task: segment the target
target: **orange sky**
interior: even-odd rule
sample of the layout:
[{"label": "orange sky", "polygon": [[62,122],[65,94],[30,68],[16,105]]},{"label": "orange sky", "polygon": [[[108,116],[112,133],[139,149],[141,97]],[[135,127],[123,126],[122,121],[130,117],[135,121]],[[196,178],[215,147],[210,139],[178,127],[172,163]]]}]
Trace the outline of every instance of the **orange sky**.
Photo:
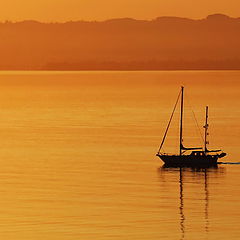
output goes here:
[{"label": "orange sky", "polygon": [[53,21],[85,20],[102,20],[111,18],[130,17],[140,19],[151,19],[156,17],[165,15],[172,16],[176,16],[194,18],[203,18],[209,14],[216,13],[223,13],[235,17],[240,17],[240,11],[239,13],[240,4],[240,0],[1,0],[0,5],[0,21],[10,20],[15,21],[31,19],[48,22]]}]

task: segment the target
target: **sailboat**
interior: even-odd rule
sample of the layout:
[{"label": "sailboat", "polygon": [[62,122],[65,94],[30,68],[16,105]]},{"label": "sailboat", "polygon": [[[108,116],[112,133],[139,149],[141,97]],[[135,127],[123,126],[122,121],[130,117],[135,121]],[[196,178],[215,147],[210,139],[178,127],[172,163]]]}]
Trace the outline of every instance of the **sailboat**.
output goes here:
[{"label": "sailboat", "polygon": [[[221,150],[210,150],[206,147],[209,143],[207,138],[209,125],[208,124],[208,105],[206,108],[206,112],[204,130],[204,147],[185,147],[183,144],[183,125],[184,103],[184,87],[181,87],[181,90],[179,94],[172,113],[169,121],[164,135],[158,151],[156,155],[164,162],[166,166],[170,166],[177,167],[187,166],[194,167],[194,166],[199,167],[213,166],[217,164],[218,159],[227,155]],[[179,143],[179,154],[168,154],[161,151],[167,135],[172,119],[180,98],[181,98],[180,109],[180,120]]]}]

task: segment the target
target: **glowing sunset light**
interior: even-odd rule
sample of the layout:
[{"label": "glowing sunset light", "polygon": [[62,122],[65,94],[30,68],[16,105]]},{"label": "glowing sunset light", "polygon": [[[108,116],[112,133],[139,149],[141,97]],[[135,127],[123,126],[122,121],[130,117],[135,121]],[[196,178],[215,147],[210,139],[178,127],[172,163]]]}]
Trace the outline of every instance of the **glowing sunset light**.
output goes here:
[{"label": "glowing sunset light", "polygon": [[78,20],[84,19],[85,20],[103,20],[111,18],[128,17],[140,19],[151,19],[160,16],[175,16],[193,18],[202,18],[213,13],[220,12],[234,17],[238,17],[239,13],[240,2],[237,0],[225,0],[221,1],[215,0],[210,1],[206,0],[201,0],[194,1],[194,7],[193,5],[193,1],[189,0],[182,1],[176,0],[113,0],[101,0],[103,1],[95,0],[39,0],[35,1],[29,0],[5,0],[0,3],[0,21],[10,20],[11,21],[19,21],[27,19],[31,19],[48,22]]}]

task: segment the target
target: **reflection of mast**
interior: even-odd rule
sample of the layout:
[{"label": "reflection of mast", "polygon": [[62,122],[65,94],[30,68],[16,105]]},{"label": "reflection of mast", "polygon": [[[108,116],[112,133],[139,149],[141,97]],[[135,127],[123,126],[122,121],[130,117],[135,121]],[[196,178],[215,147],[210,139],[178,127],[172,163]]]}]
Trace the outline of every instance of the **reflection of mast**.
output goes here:
[{"label": "reflection of mast", "polygon": [[181,239],[184,239],[185,235],[185,228],[184,224],[185,218],[184,213],[183,209],[184,211],[184,204],[183,197],[184,199],[183,192],[183,181],[182,172],[182,168],[180,168],[180,176],[179,180],[180,186],[180,208],[179,206],[180,212],[180,226],[181,232],[182,234]]},{"label": "reflection of mast", "polygon": [[[185,234],[189,228],[186,228],[186,218],[184,212],[184,207],[186,207],[186,203],[184,204],[184,197],[185,197],[183,188],[184,186],[184,180],[187,185],[187,179],[185,180],[184,177],[189,176],[193,177],[193,181],[196,178],[202,180],[198,182],[198,183],[202,190],[201,194],[199,196],[199,200],[201,200],[201,204],[202,208],[199,206],[199,211],[197,216],[199,222],[199,217],[201,216],[202,224],[201,226],[205,233],[207,238],[208,233],[211,231],[210,226],[210,221],[211,219],[209,213],[210,204],[209,203],[210,198],[209,185],[209,177],[213,177],[217,173],[224,174],[226,170],[217,166],[212,168],[199,168],[201,169],[193,168],[176,168],[171,168],[167,166],[163,166],[160,170],[162,181],[166,183],[168,182],[168,179],[165,179],[163,173],[168,173],[170,172],[175,174],[179,174],[179,205],[178,209],[179,219],[179,224],[180,238],[178,239],[185,240]],[[189,173],[194,173],[193,175],[189,175]],[[183,173],[185,174],[183,177]]]},{"label": "reflection of mast", "polygon": [[207,170],[206,168],[204,172],[205,182],[205,231],[208,232],[209,230],[209,218],[208,214],[209,204],[209,196],[208,187],[208,183],[207,179],[208,181],[207,174]]}]

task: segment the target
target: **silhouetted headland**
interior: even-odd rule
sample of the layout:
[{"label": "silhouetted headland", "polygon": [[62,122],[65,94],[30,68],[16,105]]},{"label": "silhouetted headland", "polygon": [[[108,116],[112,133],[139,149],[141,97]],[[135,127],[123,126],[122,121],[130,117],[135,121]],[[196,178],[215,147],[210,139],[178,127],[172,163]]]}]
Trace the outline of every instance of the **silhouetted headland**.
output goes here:
[{"label": "silhouetted headland", "polygon": [[240,69],[240,18],[234,18],[221,14],[210,15],[203,19],[197,20],[175,17],[159,17],[150,21],[127,18],[107,20],[102,22],[91,22],[83,21],[60,23],[42,23],[35,21],[10,22],[0,23],[0,45],[1,51],[0,70],[42,70],[185,70],[189,69],[196,70],[208,70],[212,69],[225,70],[229,70]]}]

